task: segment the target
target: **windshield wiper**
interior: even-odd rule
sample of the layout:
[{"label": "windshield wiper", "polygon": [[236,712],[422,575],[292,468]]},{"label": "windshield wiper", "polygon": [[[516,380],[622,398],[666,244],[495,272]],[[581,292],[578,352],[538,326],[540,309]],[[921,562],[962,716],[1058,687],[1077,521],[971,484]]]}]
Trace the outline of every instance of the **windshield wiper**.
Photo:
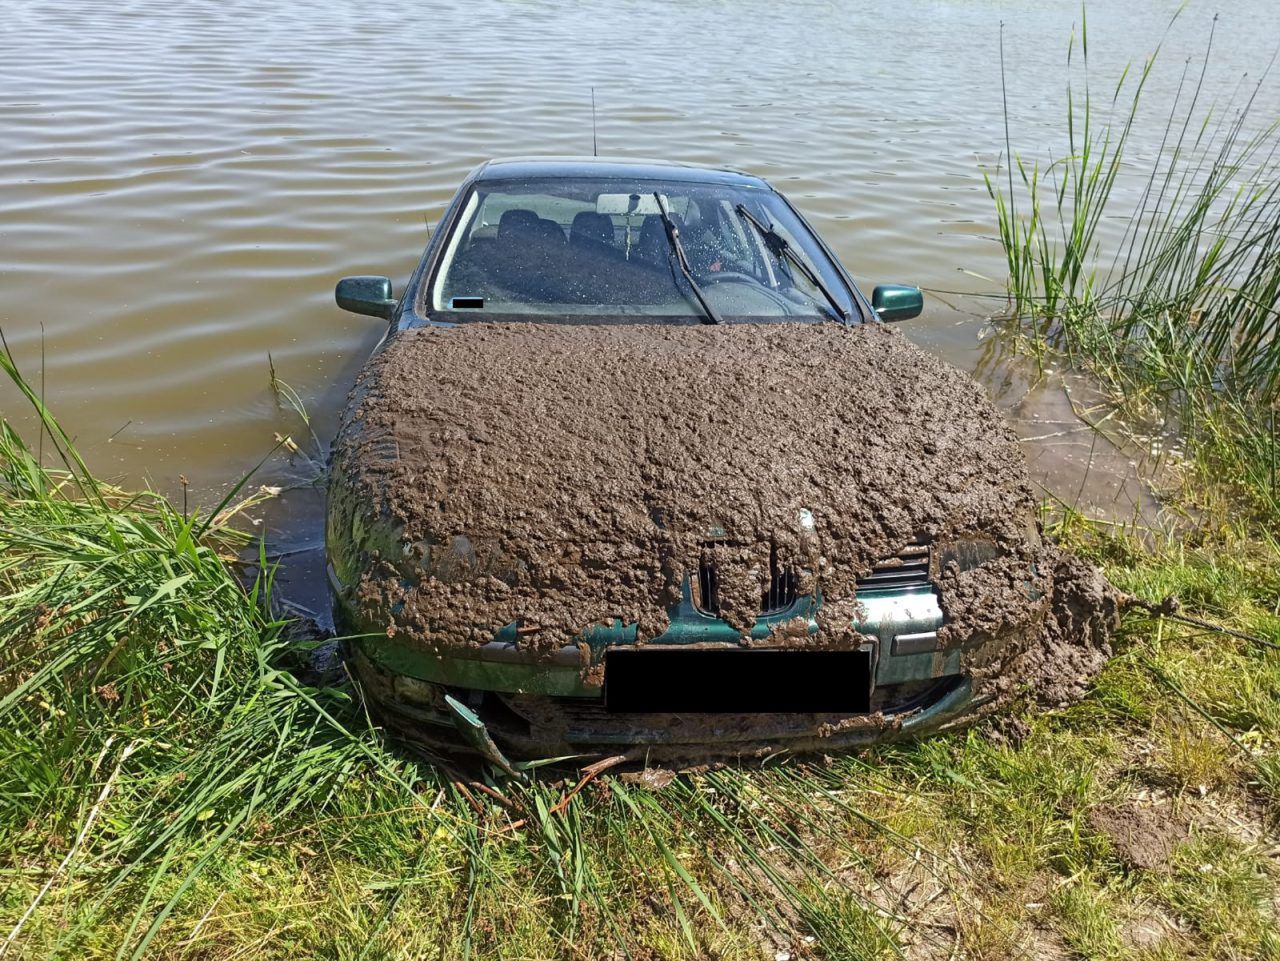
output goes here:
[{"label": "windshield wiper", "polygon": [[740,202],[735,208],[738,215],[747,221],[759,234],[772,254],[778,259],[786,258],[795,268],[799,270],[814,287],[821,292],[841,321],[848,325],[850,318],[847,312],[817,275],[794,251],[788,241],[777,233],[772,226],[766,226],[761,222]]},{"label": "windshield wiper", "polygon": [[724,322],[718,313],[710,304],[695,280],[681,241],[678,228],[668,211],[664,200],[656,190],[653,195],[657,204],[666,235],[681,272],[705,313],[703,324],[720,324]]}]

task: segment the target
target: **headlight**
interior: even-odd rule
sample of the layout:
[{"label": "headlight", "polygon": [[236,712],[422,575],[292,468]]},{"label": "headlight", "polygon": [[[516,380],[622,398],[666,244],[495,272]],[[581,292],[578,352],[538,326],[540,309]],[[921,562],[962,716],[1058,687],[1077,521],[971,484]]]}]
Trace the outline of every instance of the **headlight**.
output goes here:
[{"label": "headlight", "polygon": [[954,540],[941,547],[938,553],[939,571],[945,571],[954,563],[959,573],[977,568],[1005,556],[1007,551],[988,538],[978,537],[967,537]]}]

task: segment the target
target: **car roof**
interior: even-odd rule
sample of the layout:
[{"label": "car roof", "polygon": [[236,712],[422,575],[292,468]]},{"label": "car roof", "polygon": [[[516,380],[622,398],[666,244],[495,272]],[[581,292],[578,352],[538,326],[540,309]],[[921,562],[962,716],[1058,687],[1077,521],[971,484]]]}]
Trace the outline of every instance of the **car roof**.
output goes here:
[{"label": "car roof", "polygon": [[715,168],[676,162],[637,159],[583,157],[531,157],[494,159],[483,164],[472,173],[471,179],[479,181],[516,179],[581,178],[614,178],[628,180],[661,180],[719,184],[771,189],[763,178],[728,168]]}]

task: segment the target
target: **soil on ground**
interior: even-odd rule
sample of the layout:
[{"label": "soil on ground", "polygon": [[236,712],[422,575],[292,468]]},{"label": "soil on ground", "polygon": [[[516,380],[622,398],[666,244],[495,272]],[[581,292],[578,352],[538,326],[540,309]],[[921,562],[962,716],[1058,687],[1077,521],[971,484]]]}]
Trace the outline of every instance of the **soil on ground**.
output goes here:
[{"label": "soil on ground", "polygon": [[1188,837],[1188,826],[1185,819],[1174,815],[1169,806],[1145,807],[1130,804],[1120,806],[1100,805],[1089,811],[1088,820],[1090,828],[1109,839],[1116,854],[1128,867],[1149,870],[1161,868],[1167,863],[1176,846]]}]

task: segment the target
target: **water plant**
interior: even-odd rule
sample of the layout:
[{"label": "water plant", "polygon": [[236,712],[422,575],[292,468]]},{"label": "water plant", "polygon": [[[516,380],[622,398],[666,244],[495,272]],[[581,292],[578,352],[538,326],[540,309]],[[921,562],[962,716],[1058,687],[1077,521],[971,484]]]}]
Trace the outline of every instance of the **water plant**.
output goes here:
[{"label": "water plant", "polygon": [[1277,487],[1274,416],[1280,393],[1280,120],[1266,113],[1270,66],[1254,81],[1244,80],[1227,102],[1207,103],[1206,76],[1215,43],[1211,29],[1201,66],[1185,65],[1166,115],[1155,120],[1163,128],[1155,155],[1137,156],[1130,134],[1145,119],[1143,97],[1159,58],[1159,49],[1138,68],[1125,70],[1106,98],[1097,98],[1089,87],[1087,22],[1082,11],[1077,71],[1077,37],[1069,45],[1066,101],[1064,154],[1043,164],[1025,159],[1008,141],[1005,177],[986,175],[1008,264],[1009,320],[1039,350],[1056,350],[1095,373],[1136,425],[1186,436],[1196,475],[1233,489],[1273,523],[1280,515],[1280,491]]},{"label": "water plant", "polygon": [[264,561],[256,581],[246,591],[232,568],[247,539],[231,522],[259,498],[238,485],[211,512],[184,514],[155,492],[127,493],[96,480],[65,433],[4,353],[0,366],[31,403],[61,469],[47,469],[7,422],[0,422],[0,747],[6,759],[0,777],[0,833],[9,841],[4,857],[20,864],[48,844],[65,852],[0,942],[0,956],[14,944],[52,891],[74,889],[94,877],[93,895],[81,908],[90,918],[123,896],[137,907],[124,941],[141,955],[189,885],[260,817],[279,818],[296,809],[320,804],[358,768],[413,803],[412,774],[388,761],[376,739],[354,726],[346,692],[307,688],[275,664],[285,643],[284,623],[270,613],[271,569]]}]

